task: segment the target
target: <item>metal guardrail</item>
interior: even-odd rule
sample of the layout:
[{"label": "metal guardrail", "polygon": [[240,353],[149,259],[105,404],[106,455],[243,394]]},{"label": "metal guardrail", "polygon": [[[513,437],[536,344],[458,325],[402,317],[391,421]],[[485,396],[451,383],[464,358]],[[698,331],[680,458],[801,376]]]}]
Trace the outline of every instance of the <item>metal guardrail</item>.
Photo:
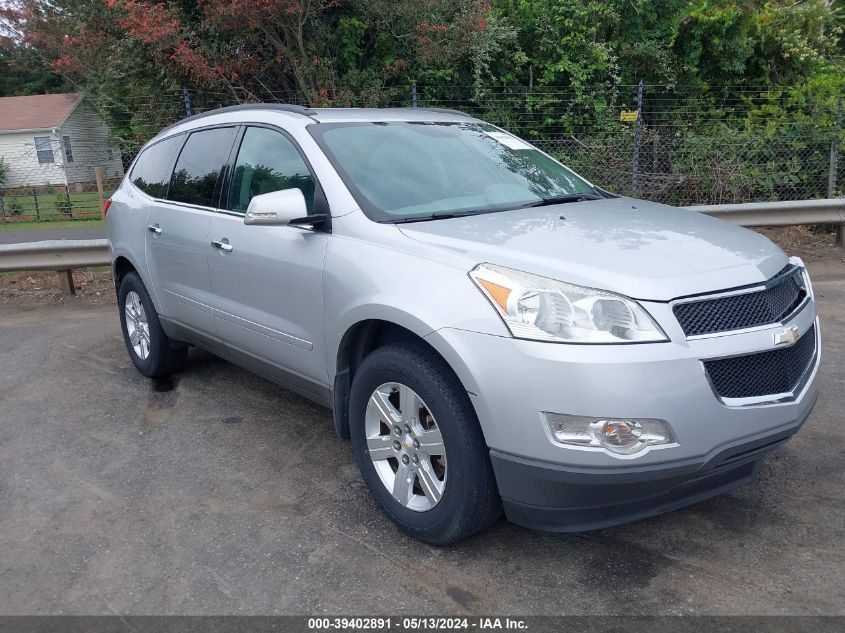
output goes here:
[{"label": "metal guardrail", "polygon": [[[31,270],[52,270],[58,272],[61,286],[65,294],[75,294],[72,273],[73,269],[85,267],[106,266],[110,264],[109,241],[104,239],[94,240],[54,240],[26,243],[0,245],[0,272]],[[844,246],[845,230],[845,198],[830,199],[693,206],[685,208],[743,226],[751,227],[768,226],[788,226],[808,224],[835,224],[839,226],[837,240],[840,246]]]},{"label": "metal guardrail", "polygon": [[72,274],[72,269],[110,265],[109,241],[105,239],[93,240],[51,240],[35,242],[0,245],[0,272],[44,270],[57,271],[63,294],[70,295],[75,294],[75,287]]},{"label": "metal guardrail", "polygon": [[684,207],[696,211],[746,227],[773,226],[789,226],[807,224],[845,224],[845,198],[828,199],[731,204]]},{"label": "metal guardrail", "polygon": [[77,268],[110,265],[109,242],[106,238],[93,240],[54,240],[0,245],[0,272],[27,270],[67,270]]}]

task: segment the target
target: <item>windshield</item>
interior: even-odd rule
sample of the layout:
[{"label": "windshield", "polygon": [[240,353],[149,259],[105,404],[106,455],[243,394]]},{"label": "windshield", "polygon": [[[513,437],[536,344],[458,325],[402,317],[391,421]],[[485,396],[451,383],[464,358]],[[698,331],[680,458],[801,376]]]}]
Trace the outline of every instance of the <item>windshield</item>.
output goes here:
[{"label": "windshield", "polygon": [[488,124],[453,122],[358,122],[311,125],[309,129],[337,170],[363,210],[371,219],[384,222],[404,221],[434,217],[499,211],[527,206],[562,196],[577,194],[599,196],[598,192],[587,182],[562,165],[525,142]]}]

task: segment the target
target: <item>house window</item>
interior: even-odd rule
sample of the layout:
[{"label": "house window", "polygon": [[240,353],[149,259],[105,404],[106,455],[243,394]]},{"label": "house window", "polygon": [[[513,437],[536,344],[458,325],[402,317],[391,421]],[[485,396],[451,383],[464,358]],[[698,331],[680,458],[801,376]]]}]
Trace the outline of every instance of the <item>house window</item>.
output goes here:
[{"label": "house window", "polygon": [[62,136],[62,141],[65,159],[66,163],[73,163],[73,155],[70,137],[66,135]]},{"label": "house window", "polygon": [[45,136],[43,137],[34,137],[35,145],[39,164],[51,164],[55,163],[55,159],[52,147],[51,137]]}]

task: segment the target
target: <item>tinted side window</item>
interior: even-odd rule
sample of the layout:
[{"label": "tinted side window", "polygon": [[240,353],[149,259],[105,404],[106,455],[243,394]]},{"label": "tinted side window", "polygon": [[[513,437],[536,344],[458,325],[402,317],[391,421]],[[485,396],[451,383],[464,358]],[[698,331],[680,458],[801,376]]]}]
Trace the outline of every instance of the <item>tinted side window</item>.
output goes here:
[{"label": "tinted side window", "polygon": [[229,200],[229,209],[238,212],[245,212],[253,196],[286,189],[299,188],[304,195],[309,213],[311,212],[314,196],[314,180],[305,162],[292,142],[281,133],[266,128],[250,127],[245,132],[238,155]]},{"label": "tinted side window", "polygon": [[132,170],[130,179],[133,184],[150,196],[161,198],[165,196],[170,176],[169,169],[185,135],[180,134],[161,141],[147,148],[141,153]]},{"label": "tinted side window", "polygon": [[222,167],[231,147],[236,128],[216,128],[192,133],[186,142],[175,165],[167,198],[171,200],[210,207],[214,206],[215,187]]}]

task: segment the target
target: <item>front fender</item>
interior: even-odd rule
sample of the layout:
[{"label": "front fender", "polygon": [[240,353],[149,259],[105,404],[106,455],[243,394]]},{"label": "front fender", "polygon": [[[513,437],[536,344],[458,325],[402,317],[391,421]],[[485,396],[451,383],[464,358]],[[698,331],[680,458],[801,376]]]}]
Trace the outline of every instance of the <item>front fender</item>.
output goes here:
[{"label": "front fender", "polygon": [[[344,335],[358,323],[368,320],[378,320],[396,324],[424,338],[441,328],[453,328],[503,336],[509,335],[506,328],[487,300],[475,286],[466,272],[472,267],[465,261],[436,261],[425,248],[398,234],[402,244],[385,244],[335,236],[330,242],[324,263],[323,286],[327,364],[329,383],[333,381],[337,371],[337,355]],[[414,245],[414,251],[407,251],[409,245]]]}]

